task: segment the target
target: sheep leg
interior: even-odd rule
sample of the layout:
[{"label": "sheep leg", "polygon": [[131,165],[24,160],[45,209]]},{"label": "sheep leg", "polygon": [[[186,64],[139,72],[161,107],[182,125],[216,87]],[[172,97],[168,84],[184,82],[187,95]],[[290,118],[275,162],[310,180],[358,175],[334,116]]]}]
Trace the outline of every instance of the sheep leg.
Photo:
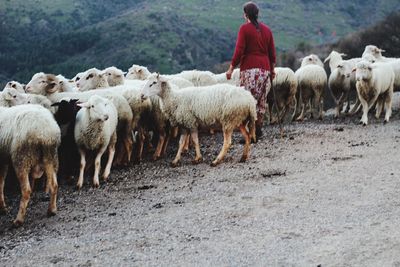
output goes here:
[{"label": "sheep leg", "polygon": [[348,114],[350,110],[350,104],[351,106],[350,101],[350,94],[348,91],[346,95],[347,95],[347,103],[345,111],[346,114]]},{"label": "sheep leg", "polygon": [[297,109],[297,99],[295,96],[292,101],[293,103],[293,113],[291,114],[290,121],[293,121],[295,117]]},{"label": "sheep leg", "polygon": [[384,123],[390,122],[389,121],[390,117],[392,113],[392,103],[393,91],[393,87],[391,87],[387,93],[385,100],[385,110],[386,110]]},{"label": "sheep leg", "polygon": [[138,162],[141,162],[142,161],[142,157],[144,145],[144,143],[145,135],[144,130],[141,126],[139,130],[138,129],[139,135],[139,139],[138,137],[139,142],[138,149],[138,153],[137,158],[138,156]]},{"label": "sheep leg", "polygon": [[80,157],[80,172],[77,184],[77,189],[81,189],[83,184],[84,172],[86,164],[85,153],[86,152],[82,149],[79,149]]},{"label": "sheep leg", "polygon": [[361,103],[360,99],[359,98],[358,96],[355,104],[351,110],[350,113],[350,115],[353,115],[357,113],[360,107]]},{"label": "sheep leg", "polygon": [[56,214],[57,210],[57,203],[56,205],[57,200],[57,196],[58,186],[56,172],[53,165],[49,162],[46,162],[44,167],[47,179],[47,186],[49,190],[50,194],[50,200],[47,213],[48,216],[53,216]]},{"label": "sheep leg", "polygon": [[343,103],[345,98],[345,94],[343,92],[339,99],[340,100],[336,101],[336,107],[335,118],[341,117],[340,116],[343,106]]},{"label": "sheep leg", "polygon": [[162,149],[166,138],[166,135],[165,130],[160,130],[159,135],[157,146],[155,151],[153,155],[153,159],[154,161],[158,160],[161,156]]},{"label": "sheep leg", "polygon": [[127,156],[128,164],[131,160],[132,149],[133,139],[131,134],[128,134],[125,139],[124,142],[125,149],[128,155]]},{"label": "sheep leg", "polygon": [[171,138],[172,133],[171,133],[167,134],[167,135],[162,148],[161,154],[163,157],[166,153],[166,150],[168,146],[170,138]]},{"label": "sheep leg", "polygon": [[379,119],[380,115],[381,116],[383,105],[383,99],[379,98],[376,103],[376,109],[375,118],[378,119]]},{"label": "sheep leg", "polygon": [[299,121],[303,121],[304,119],[305,106],[304,102],[301,102],[300,107],[301,105],[301,112],[299,116],[298,116],[296,120]]},{"label": "sheep leg", "polygon": [[[93,186],[96,188],[98,188],[100,184],[99,181],[99,175],[101,167],[101,158],[105,151],[107,147],[102,147],[97,154],[95,158],[95,169],[93,179]],[[112,158],[111,161],[112,163]]]},{"label": "sheep leg", "polygon": [[179,163],[180,161],[182,152],[186,143],[186,140],[188,135],[187,131],[184,131],[181,135],[179,142],[179,148],[176,156],[174,160],[172,161],[171,165],[172,167],[176,167]]},{"label": "sheep leg", "polygon": [[322,120],[324,116],[324,99],[323,92],[322,92],[318,95],[319,111],[319,117],[318,115],[319,120]]},{"label": "sheep leg", "polygon": [[0,168],[0,214],[4,212],[6,212],[6,206],[4,196],[4,190],[5,180],[7,173],[8,169],[8,165],[6,164],[7,165],[2,165]]},{"label": "sheep leg", "polygon": [[361,123],[365,126],[368,124],[368,116],[369,106],[367,101],[361,97],[360,98],[360,102],[362,106],[363,114],[361,119],[360,122]]},{"label": "sheep leg", "polygon": [[24,168],[23,170],[16,170],[21,189],[21,196],[20,205],[17,217],[16,218],[13,223],[16,227],[20,226],[23,224],[26,212],[27,207],[29,202],[31,193],[31,189],[29,181],[29,174],[28,170]]},{"label": "sheep leg", "polygon": [[199,141],[198,136],[198,130],[196,129],[191,132],[191,137],[193,142],[195,146],[195,151],[196,153],[195,158],[192,162],[193,164],[197,164],[201,162],[202,161],[202,157],[200,149]]},{"label": "sheep leg", "polygon": [[190,141],[190,137],[188,134],[185,140],[184,151],[184,152],[188,152],[189,151]]},{"label": "sheep leg", "polygon": [[251,140],[249,132],[246,129],[245,125],[241,125],[240,128],[240,130],[245,140],[245,142],[243,150],[243,154],[240,160],[240,162],[245,162],[249,157],[250,148],[250,144]]},{"label": "sheep leg", "polygon": [[111,168],[113,160],[115,153],[115,145],[110,144],[108,147],[108,160],[103,174],[102,177],[103,180],[106,181],[110,174],[111,170]]},{"label": "sheep leg", "polygon": [[212,162],[211,166],[216,166],[223,161],[224,158],[231,144],[231,141],[233,130],[225,130],[223,131],[224,137],[224,143],[222,148],[219,154],[216,159]]}]

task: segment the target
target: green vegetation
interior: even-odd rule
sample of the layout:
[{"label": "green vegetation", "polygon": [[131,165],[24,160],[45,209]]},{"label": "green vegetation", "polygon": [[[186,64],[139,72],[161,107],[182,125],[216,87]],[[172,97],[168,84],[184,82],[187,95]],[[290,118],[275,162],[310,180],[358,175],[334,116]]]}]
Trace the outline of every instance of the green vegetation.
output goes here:
[{"label": "green vegetation", "polygon": [[[232,0],[213,1],[209,0],[179,0],[175,1],[161,0],[148,1],[136,0],[101,0],[97,1],[85,0],[6,0],[0,2],[0,87],[10,78],[26,82],[38,70],[72,77],[78,72],[94,66],[100,68],[114,65],[125,70],[134,63],[148,66],[152,70],[168,73],[194,68],[213,70],[214,66],[229,60],[233,52],[237,30],[243,21],[242,14],[242,4],[246,1]],[[279,54],[297,47],[304,47],[331,43],[348,34],[382,19],[395,9],[399,9],[398,0],[356,0],[351,2],[343,0],[321,0],[307,1],[289,0],[283,1],[273,0],[259,4],[262,11],[260,19],[270,25],[274,33]]]}]

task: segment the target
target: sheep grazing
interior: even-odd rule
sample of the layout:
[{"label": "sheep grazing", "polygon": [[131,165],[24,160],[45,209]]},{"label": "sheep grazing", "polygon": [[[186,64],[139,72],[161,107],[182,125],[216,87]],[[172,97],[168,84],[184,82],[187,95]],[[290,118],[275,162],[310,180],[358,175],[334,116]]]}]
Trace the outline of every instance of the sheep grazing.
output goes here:
[{"label": "sheep grazing", "polygon": [[126,73],[119,69],[113,66],[105,69],[102,72],[106,75],[109,86],[115,86],[124,84],[125,77],[124,76]]},{"label": "sheep grazing", "polygon": [[[297,80],[293,71],[289,68],[275,67],[275,77],[272,83],[273,90],[271,90],[267,97],[270,119],[270,124],[275,124],[278,120],[281,121],[285,118],[288,111],[292,108],[293,112],[290,117],[290,120],[293,120],[296,111],[297,101],[296,99],[297,85],[298,87]],[[274,105],[277,112],[277,118],[275,119],[272,112]]]},{"label": "sheep grazing", "polygon": [[43,107],[36,105],[22,105],[9,108],[0,108],[0,210],[6,211],[6,207],[4,199],[4,183],[9,164],[14,167],[21,189],[21,198],[19,211],[14,223],[15,227],[23,224],[28,204],[32,190],[29,180],[29,174],[33,171],[40,169],[44,170],[47,178],[46,189],[50,190],[50,201],[47,214],[50,216],[55,214],[57,210],[56,202],[58,186],[56,173],[58,168],[57,148],[60,143],[60,130],[51,113]]},{"label": "sheep grazing", "polygon": [[25,89],[23,88],[26,86],[16,81],[11,81],[7,83],[4,89],[7,88],[11,88],[15,89],[20,93],[25,93]]},{"label": "sheep grazing", "polygon": [[362,123],[365,127],[368,123],[368,112],[376,101],[376,113],[375,115],[377,119],[379,118],[383,108],[386,110],[384,122],[388,122],[392,112],[392,102],[393,90],[395,75],[390,65],[386,64],[372,64],[366,61],[360,61],[357,65],[355,70],[357,83],[356,84],[358,96],[362,105],[363,113],[360,123]]},{"label": "sheep grazing", "polygon": [[[323,97],[324,89],[327,83],[327,75],[323,67],[323,64],[319,58],[315,55],[306,56],[302,61],[301,67],[294,73],[298,82],[299,98],[300,98],[298,102],[301,108],[301,112],[297,119],[298,120],[303,120],[305,115],[305,110],[306,106],[311,104],[311,107],[318,108],[318,113],[317,117],[322,120],[323,116]],[[310,115],[313,116],[313,109]],[[309,103],[312,101],[314,103]]]},{"label": "sheep grazing", "polygon": [[144,98],[156,95],[160,96],[163,105],[163,109],[172,126],[181,126],[183,131],[180,138],[178,152],[171,166],[177,166],[180,161],[183,148],[189,131],[196,149],[196,156],[193,162],[197,163],[202,161],[198,137],[198,129],[199,125],[210,126],[221,123],[224,136],[224,144],[222,149],[217,158],[210,165],[215,166],[222,162],[231,144],[231,137],[234,129],[239,128],[245,139],[244,151],[241,160],[242,163],[248,159],[250,150],[250,140],[255,138],[256,102],[249,92],[241,88],[226,84],[222,84],[205,87],[200,90],[194,87],[187,88],[182,90],[174,90],[168,80],[162,76],[156,74],[152,74],[142,92]]},{"label": "sheep grazing", "polygon": [[75,124],[74,135],[77,146],[81,157],[80,170],[77,186],[78,190],[83,186],[84,171],[86,164],[86,155],[89,151],[93,151],[96,154],[95,159],[95,169],[93,179],[93,184],[95,187],[99,187],[99,175],[101,166],[101,158],[104,152],[108,149],[108,160],[102,178],[106,181],[110,173],[112,162],[114,157],[116,140],[117,138],[116,129],[118,120],[117,119],[117,110],[112,102],[100,96],[94,95],[90,97],[88,101],[79,105],[82,109],[78,111]]}]

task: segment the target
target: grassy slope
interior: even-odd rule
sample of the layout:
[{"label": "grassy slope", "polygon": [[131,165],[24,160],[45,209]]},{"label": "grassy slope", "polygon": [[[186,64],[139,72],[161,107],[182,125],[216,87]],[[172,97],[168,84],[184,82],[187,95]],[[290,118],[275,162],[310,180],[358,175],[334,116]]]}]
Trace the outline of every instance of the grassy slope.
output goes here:
[{"label": "grassy slope", "polygon": [[[125,69],[134,62],[150,66],[151,69],[163,72],[174,72],[187,68],[212,69],[213,65],[228,60],[232,54],[237,30],[243,21],[241,7],[244,1],[232,0],[215,1],[209,0],[180,0],[128,1],[50,0],[12,0],[0,2],[0,10],[10,21],[9,16],[18,18],[12,31],[5,35],[17,39],[21,30],[29,33],[29,27],[33,28],[32,35],[20,40],[23,44],[25,39],[29,42],[38,40],[39,45],[22,45],[14,51],[8,47],[7,62],[18,61],[12,70],[1,71],[0,75],[25,81],[36,71],[59,72],[69,76],[88,67],[96,66],[100,68],[112,65]],[[381,19],[392,10],[399,7],[398,0],[373,1],[369,0],[352,2],[341,0],[300,1],[296,0],[276,1],[258,1],[262,10],[261,19],[271,26],[274,32],[278,50],[285,51],[294,47],[303,41],[313,45],[333,41],[332,32],[336,32],[337,38]],[[41,31],[39,19],[48,21],[46,32]],[[5,48],[0,35],[0,52]],[[45,58],[40,58],[43,53],[50,54]],[[28,51],[33,46],[35,51]],[[19,54],[13,58],[15,52]]]}]

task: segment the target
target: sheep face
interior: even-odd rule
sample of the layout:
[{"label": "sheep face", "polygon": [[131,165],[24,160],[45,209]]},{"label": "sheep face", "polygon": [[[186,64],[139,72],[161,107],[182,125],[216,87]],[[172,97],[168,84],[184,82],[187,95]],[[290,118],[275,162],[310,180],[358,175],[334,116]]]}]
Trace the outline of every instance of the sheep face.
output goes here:
[{"label": "sheep face", "polygon": [[127,79],[138,80],[146,80],[148,77],[150,73],[146,67],[141,66],[137,65],[133,65],[130,69],[129,67],[128,74],[127,72],[126,77]]},{"label": "sheep face", "polygon": [[10,103],[10,106],[14,106],[20,104],[21,100],[21,95],[16,89],[12,88],[6,88],[2,91],[3,97],[4,99]]},{"label": "sheep face", "polygon": [[105,78],[105,75],[95,68],[92,68],[85,72],[76,84],[78,88],[79,91],[86,91],[97,88],[97,84],[99,84],[101,80]]},{"label": "sheep face", "polygon": [[161,95],[165,86],[167,82],[167,80],[165,77],[161,76],[158,74],[152,74],[148,79],[148,80],[144,87],[143,87],[141,96],[143,100],[149,97],[156,95]]},{"label": "sheep face", "polygon": [[25,93],[24,85],[23,85],[20,83],[15,81],[11,81],[6,84],[5,88],[11,88],[15,89],[19,92],[21,93]]},{"label": "sheep face", "polygon": [[358,63],[356,69],[356,79],[358,82],[361,81],[367,82],[367,81],[371,80],[372,76],[372,70],[373,66],[369,62],[365,61],[362,61]]},{"label": "sheep face", "polygon": [[110,115],[107,106],[111,104],[111,102],[104,98],[96,95],[92,95],[86,103],[78,104],[81,108],[86,108],[89,113],[91,119],[97,121],[106,121],[108,120]]},{"label": "sheep face", "polygon": [[369,54],[375,57],[375,58],[380,57],[382,57],[382,52],[385,52],[385,50],[381,49],[374,45],[368,45],[365,47],[364,54],[362,55]]},{"label": "sheep face", "polygon": [[107,77],[108,84],[111,86],[115,86],[124,84],[124,78],[125,72],[115,67],[110,67],[103,70],[103,74]]},{"label": "sheep face", "polygon": [[31,80],[26,86],[25,90],[27,93],[45,95],[54,93],[58,91],[59,91],[59,81],[57,77],[51,74],[49,74],[39,73],[34,75]]}]

